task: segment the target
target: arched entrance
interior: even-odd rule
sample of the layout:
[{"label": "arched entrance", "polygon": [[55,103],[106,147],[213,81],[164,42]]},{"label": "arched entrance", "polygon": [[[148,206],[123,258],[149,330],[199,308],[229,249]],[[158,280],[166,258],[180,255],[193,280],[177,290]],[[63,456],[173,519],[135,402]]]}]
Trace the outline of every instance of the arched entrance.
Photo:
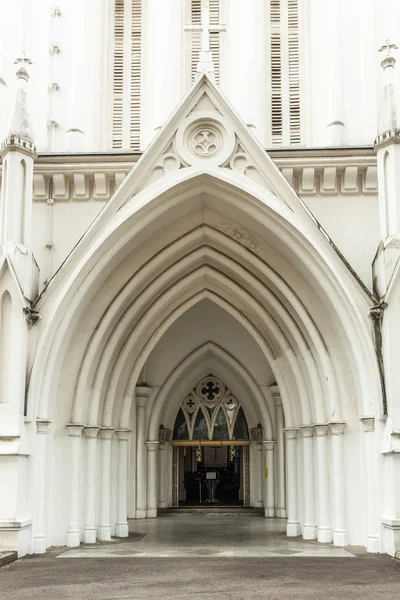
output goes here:
[{"label": "arched entrance", "polygon": [[[160,439],[160,426],[172,431],[182,402],[210,372],[229,389],[243,406],[249,432],[261,424],[263,434],[250,455],[250,506],[264,507],[266,516],[287,516],[287,534],[341,545],[379,540],[367,517],[368,506],[360,511],[361,491],[371,471],[365,469],[363,437],[360,420],[380,413],[381,391],[368,314],[371,300],[265,153],[209,80],[202,77],[74,251],[37,304],[42,313],[39,341],[31,377],[28,402],[29,418],[52,421],[50,445],[39,439],[36,482],[48,489],[47,504],[37,508],[34,539],[60,545],[128,535],[128,519],[155,518],[159,507],[172,506],[172,440]],[[199,126],[213,129],[218,143],[212,157],[196,156],[191,137]],[[54,467],[50,479],[45,473],[49,453]]]},{"label": "arched entrance", "polygon": [[[173,453],[172,466],[172,506],[202,506],[207,505],[250,506],[250,440],[247,422],[243,408],[233,391],[219,379],[210,374],[198,383],[185,397],[179,409],[174,426],[172,440]],[[262,441],[262,428],[260,424],[252,433]]]}]

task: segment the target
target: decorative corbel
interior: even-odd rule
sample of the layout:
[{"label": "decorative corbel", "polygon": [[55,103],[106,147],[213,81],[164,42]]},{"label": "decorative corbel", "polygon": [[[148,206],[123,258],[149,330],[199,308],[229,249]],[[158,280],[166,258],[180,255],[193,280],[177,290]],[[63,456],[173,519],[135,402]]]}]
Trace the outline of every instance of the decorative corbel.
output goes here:
[{"label": "decorative corbel", "polygon": [[27,322],[30,327],[38,323],[41,318],[41,313],[37,310],[30,307],[24,307],[23,310]]}]

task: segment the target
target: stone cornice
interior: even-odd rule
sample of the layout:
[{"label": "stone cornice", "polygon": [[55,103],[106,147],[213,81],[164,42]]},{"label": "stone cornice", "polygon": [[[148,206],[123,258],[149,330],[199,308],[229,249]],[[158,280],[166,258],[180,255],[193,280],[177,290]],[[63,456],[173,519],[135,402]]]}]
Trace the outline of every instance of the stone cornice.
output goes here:
[{"label": "stone cornice", "polygon": [[[372,147],[355,148],[285,149],[267,150],[272,159],[298,194],[305,197],[319,194],[328,196],[341,194],[350,196],[359,194],[370,195],[377,194],[377,175],[376,156]],[[141,154],[125,153],[95,153],[91,154],[40,154],[34,165],[34,201],[47,201],[50,196],[57,201],[85,201],[92,200],[107,201],[139,159]]]}]

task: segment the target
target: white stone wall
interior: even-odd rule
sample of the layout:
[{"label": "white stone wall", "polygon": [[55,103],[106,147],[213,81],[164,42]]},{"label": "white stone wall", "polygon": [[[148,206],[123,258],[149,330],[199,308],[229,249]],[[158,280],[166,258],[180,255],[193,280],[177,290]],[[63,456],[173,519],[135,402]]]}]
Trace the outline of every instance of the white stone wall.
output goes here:
[{"label": "white stone wall", "polygon": [[[66,133],[70,127],[83,129],[85,135],[79,136],[79,151],[107,151],[107,117],[110,107],[109,81],[110,73],[109,39],[111,0],[60,0],[56,3],[46,0],[36,3],[16,0],[0,5],[0,75],[8,84],[7,89],[0,85],[0,102],[6,109],[0,111],[0,136],[4,137],[9,109],[14,89],[14,61],[24,47],[33,62],[31,69],[31,101],[34,129],[39,152],[62,151],[72,145]],[[332,144],[332,131],[327,126],[334,120],[342,120],[345,126],[343,144],[350,146],[372,144],[376,133],[380,95],[381,75],[377,50],[391,34],[396,42],[400,21],[400,4],[395,0],[387,0],[384,6],[377,0],[334,0],[300,0],[303,62],[301,66],[302,82],[302,115],[306,145],[316,147]],[[221,88],[246,122],[254,125],[256,133],[265,146],[269,146],[268,99],[266,82],[268,33],[266,0],[254,0],[244,3],[233,0],[222,0],[221,5],[221,19],[227,26],[227,32],[221,35]],[[174,0],[164,4],[153,0],[144,5],[142,103],[142,145],[144,150],[157,128],[162,125],[186,91],[185,64],[189,32],[184,32],[184,0]],[[59,124],[52,140],[49,119],[56,119]],[[56,4],[62,14],[58,18],[51,13]],[[59,44],[60,52],[54,55],[53,43]],[[60,88],[54,93],[51,87],[54,80]]]}]

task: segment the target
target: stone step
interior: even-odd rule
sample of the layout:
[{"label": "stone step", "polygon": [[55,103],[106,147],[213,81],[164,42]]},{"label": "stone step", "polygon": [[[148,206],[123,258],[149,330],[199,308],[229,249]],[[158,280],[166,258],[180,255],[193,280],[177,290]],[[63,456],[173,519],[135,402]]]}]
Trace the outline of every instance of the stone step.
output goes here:
[{"label": "stone step", "polygon": [[0,551],[0,568],[17,560],[18,556],[17,552],[15,551],[3,551],[5,552]]},{"label": "stone step", "polygon": [[228,507],[175,507],[157,510],[160,517],[165,516],[208,516],[222,517],[225,516],[229,517],[250,516],[258,516],[256,517],[264,516],[264,510],[259,508]]}]

